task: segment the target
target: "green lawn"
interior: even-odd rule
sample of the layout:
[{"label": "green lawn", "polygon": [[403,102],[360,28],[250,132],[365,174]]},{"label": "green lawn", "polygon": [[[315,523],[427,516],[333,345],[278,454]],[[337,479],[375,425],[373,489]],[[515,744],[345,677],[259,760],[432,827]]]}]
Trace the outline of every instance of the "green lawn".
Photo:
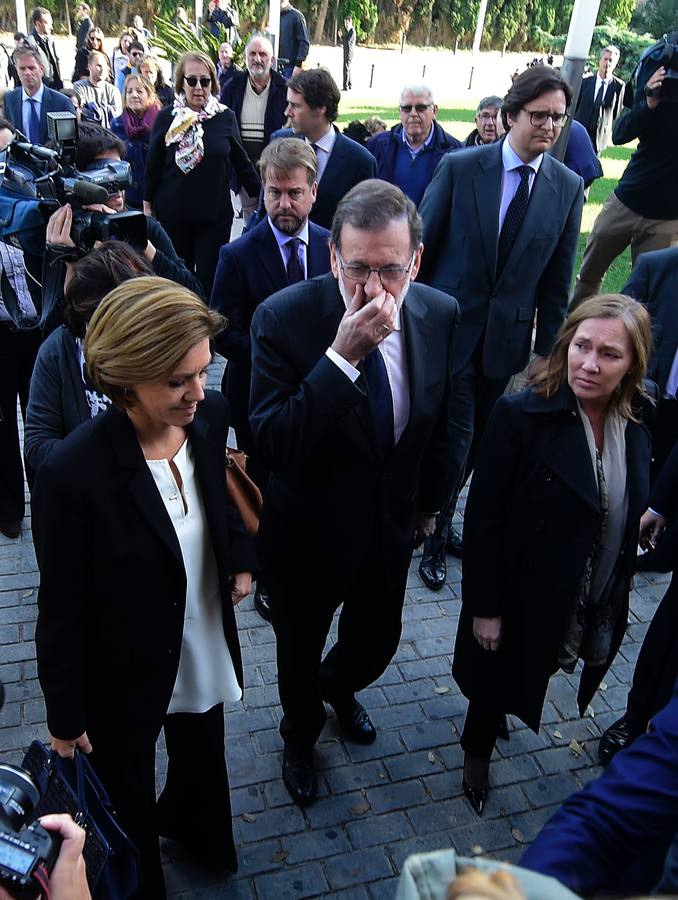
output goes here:
[{"label": "green lawn", "polygon": [[[583,214],[581,235],[576,267],[578,271],[587,237],[604,202],[614,188],[632,153],[632,147],[610,147],[604,153],[601,159],[605,176],[593,183]],[[473,128],[475,109],[440,108],[437,119],[444,129],[459,139],[465,139]],[[362,105],[344,107],[345,111],[339,116],[338,123],[347,123],[355,119],[364,119],[372,115],[377,115],[386,120],[389,126],[399,122],[399,113],[397,107],[373,107]],[[607,274],[603,284],[603,290],[607,292],[619,292],[626,282],[631,268],[630,250],[628,248],[612,265]]]}]

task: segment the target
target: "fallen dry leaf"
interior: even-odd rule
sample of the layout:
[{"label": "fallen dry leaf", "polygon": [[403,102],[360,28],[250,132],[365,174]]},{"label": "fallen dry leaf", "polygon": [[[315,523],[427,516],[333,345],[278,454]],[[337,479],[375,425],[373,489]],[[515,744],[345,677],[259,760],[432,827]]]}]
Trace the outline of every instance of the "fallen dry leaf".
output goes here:
[{"label": "fallen dry leaf", "polygon": [[366,800],[361,803],[354,804],[349,807],[348,812],[352,815],[362,815],[369,811],[371,807],[369,803]]},{"label": "fallen dry leaf", "polygon": [[577,740],[573,738],[569,745],[570,752],[577,757],[580,757],[584,751],[582,746]]},{"label": "fallen dry leaf", "polygon": [[608,688],[607,684],[605,682],[601,682],[599,686],[602,691],[606,691]]},{"label": "fallen dry leaf", "polygon": [[447,686],[437,686],[434,690],[436,694],[440,694],[441,695],[446,694],[451,692],[451,688]]},{"label": "fallen dry leaf", "polygon": [[522,844],[525,840],[523,833],[520,829],[514,827],[511,830],[512,835],[516,841]]},{"label": "fallen dry leaf", "polygon": [[244,821],[248,823],[252,823],[256,822],[256,816],[250,813],[243,813],[241,817]]},{"label": "fallen dry leaf", "polygon": [[590,704],[588,707],[587,705],[587,713],[591,718],[595,718],[595,712]]},{"label": "fallen dry leaf", "polygon": [[484,853],[484,850],[482,846],[478,845],[474,845],[471,849],[473,855],[480,855]]},{"label": "fallen dry leaf", "polygon": [[560,731],[556,730],[555,730],[553,734],[555,738],[560,739],[562,739],[562,734]]},{"label": "fallen dry leaf", "polygon": [[429,751],[427,755],[428,761],[433,764],[434,763],[438,761],[437,758],[433,752]]}]

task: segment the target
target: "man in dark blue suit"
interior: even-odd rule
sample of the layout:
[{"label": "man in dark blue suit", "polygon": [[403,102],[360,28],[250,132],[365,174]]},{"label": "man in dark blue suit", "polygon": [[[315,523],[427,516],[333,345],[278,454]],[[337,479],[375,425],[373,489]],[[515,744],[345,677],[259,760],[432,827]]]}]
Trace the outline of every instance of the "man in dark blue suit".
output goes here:
[{"label": "man in dark blue suit", "polygon": [[[248,453],[248,472],[263,489],[267,475],[255,452],[248,417],[251,371],[250,325],[257,306],[270,295],[290,285],[328,272],[330,268],[329,251],[329,231],[308,221],[317,192],[317,159],[309,143],[285,137],[276,140],[263,149],[260,164],[267,218],[236,241],[221,248],[211,299],[211,306],[227,317],[230,326],[217,338],[216,348],[228,361],[222,389],[231,403],[232,423],[235,429],[239,448]],[[271,619],[267,596],[259,577],[254,599],[254,605],[264,618]]]},{"label": "man in dark blue suit", "polygon": [[583,199],[583,180],[547,153],[565,123],[571,96],[570,87],[552,68],[541,66],[528,69],[516,78],[502,105],[502,118],[508,134],[501,142],[448,154],[441,160],[419,207],[424,224],[424,251],[420,279],[458,299],[461,315],[455,350],[455,384],[453,418],[456,435],[448,515],[439,517],[435,535],[425,548],[419,570],[424,581],[432,590],[442,587],[446,577],[445,548],[461,556],[461,541],[450,525],[457,494],[473,465],[475,450],[496,399],[503,393],[510,377],[528,364],[536,317],[535,354],[547,358],[566,312],[578,243]]},{"label": "man in dark blue suit", "polygon": [[317,68],[302,71],[288,81],[286,114],[293,127],[274,132],[272,138],[296,136],[304,139],[314,147],[318,160],[318,186],[317,197],[310,218],[316,224],[329,229],[338,203],[351,188],[363,180],[376,177],[377,170],[375,158],[366,149],[339,132],[333,123],[338,115],[340,92],[329,71],[323,68]]},{"label": "man in dark blue suit", "polygon": [[[667,850],[678,829],[678,690],[674,689],[673,697],[668,704],[652,721],[648,732],[637,739],[631,747],[616,756],[602,776],[571,796],[548,822],[521,860],[521,866],[553,877],[581,896],[632,896],[649,894],[659,879]],[[659,884],[657,893],[674,897],[678,884]]]},{"label": "man in dark blue suit", "polygon": [[6,118],[34,144],[44,144],[48,142],[47,113],[59,111],[75,112],[72,101],[67,97],[43,84],[43,77],[45,70],[39,51],[33,47],[27,46],[18,49],[15,53],[16,66],[21,86],[6,94],[4,98],[4,109]]}]

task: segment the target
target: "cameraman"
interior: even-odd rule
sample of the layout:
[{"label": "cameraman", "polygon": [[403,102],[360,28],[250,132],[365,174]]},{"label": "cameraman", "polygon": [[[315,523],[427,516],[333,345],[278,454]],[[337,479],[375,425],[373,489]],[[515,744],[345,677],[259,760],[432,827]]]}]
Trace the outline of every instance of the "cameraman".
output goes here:
[{"label": "cameraman", "polygon": [[[49,879],[49,895],[52,900],[91,900],[91,894],[87,883],[85,863],[82,855],[85,841],[86,833],[68,814],[52,814],[40,817],[40,824],[48,831],[58,833],[62,841],[58,856]],[[0,900],[13,900],[12,895],[4,888],[0,886]],[[43,895],[36,893],[36,897]]]},{"label": "cameraman", "polygon": [[667,72],[663,66],[647,75],[648,60],[639,73],[637,93],[632,108],[626,110],[615,122],[613,128],[613,143],[620,146],[638,138],[638,145],[613,193],[609,196],[597,218],[587,242],[571,305],[575,307],[584,300],[599,292],[605,274],[612,263],[630,244],[633,266],[641,253],[669,248],[678,243],[678,104],[661,99]]},{"label": "cameraman", "polygon": [[[154,274],[171,280],[188,288],[204,299],[204,293],[201,283],[187,268],[176,252],[168,235],[156,219],[147,216],[148,242],[142,254],[150,264]],[[124,161],[126,149],[124,143],[110,131],[95,123],[81,122],[78,127],[75,165],[79,172],[97,170],[110,161],[115,162]],[[55,211],[49,220],[47,230],[47,242],[53,245],[74,247],[70,234],[73,212],[68,204]],[[108,197],[106,206],[94,205],[86,208],[110,213],[123,211],[125,207],[124,192],[117,191]]]}]

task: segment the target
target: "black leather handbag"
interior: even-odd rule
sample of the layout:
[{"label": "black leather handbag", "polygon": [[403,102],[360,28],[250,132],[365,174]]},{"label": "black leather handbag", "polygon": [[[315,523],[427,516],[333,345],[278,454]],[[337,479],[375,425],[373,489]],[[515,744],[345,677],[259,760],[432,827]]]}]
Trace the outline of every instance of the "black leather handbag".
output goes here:
[{"label": "black leather handbag", "polygon": [[24,769],[29,772],[40,790],[41,798],[35,810],[35,817],[50,813],[69,813],[77,824],[86,830],[86,838],[83,852],[89,886],[93,897],[108,900],[127,900],[140,886],[141,880],[138,851],[118,824],[113,807],[105,789],[85,755],[76,749],[74,759],[62,758],[39,741],[33,741],[22,763]]}]

